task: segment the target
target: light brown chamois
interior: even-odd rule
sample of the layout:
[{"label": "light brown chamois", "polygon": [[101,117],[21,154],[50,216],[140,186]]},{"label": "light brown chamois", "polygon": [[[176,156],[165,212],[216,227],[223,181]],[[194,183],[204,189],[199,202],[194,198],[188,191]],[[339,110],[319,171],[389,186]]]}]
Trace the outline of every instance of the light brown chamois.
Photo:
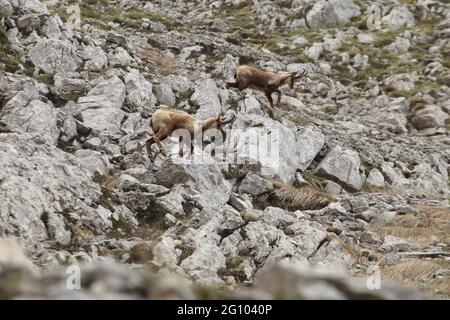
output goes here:
[{"label": "light brown chamois", "polygon": [[[197,120],[194,116],[176,111],[173,110],[166,106],[162,106],[151,116],[150,125],[153,131],[153,137],[146,141],[146,145],[149,159],[154,160],[151,151],[151,146],[154,142],[157,144],[161,153],[166,156],[165,150],[161,143],[161,141],[168,137],[175,129],[187,129],[191,136],[191,141],[194,137],[194,127],[197,122],[203,133],[209,129],[217,129],[222,131],[222,127],[233,122],[236,118],[235,114],[228,120],[221,114],[216,117],[209,118],[205,120]],[[181,158],[183,155],[183,150],[180,139],[180,149],[179,154]],[[193,152],[193,144],[191,144],[191,152]]]},{"label": "light brown chamois", "polygon": [[272,108],[273,106],[272,93],[276,92],[278,95],[277,105],[279,105],[281,100],[281,92],[279,88],[287,83],[292,90],[296,80],[307,75],[305,68],[301,74],[295,72],[283,75],[278,75],[271,72],[262,70],[246,65],[236,67],[235,75],[236,83],[227,83],[226,88],[234,87],[239,89],[241,91],[248,88],[260,91],[264,93],[268,99]]}]

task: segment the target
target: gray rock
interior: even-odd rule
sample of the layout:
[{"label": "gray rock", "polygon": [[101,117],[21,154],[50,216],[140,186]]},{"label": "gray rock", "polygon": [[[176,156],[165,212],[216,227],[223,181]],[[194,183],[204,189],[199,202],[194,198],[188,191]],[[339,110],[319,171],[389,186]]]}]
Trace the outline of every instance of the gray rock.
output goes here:
[{"label": "gray rock", "polygon": [[13,238],[0,238],[0,272],[5,268],[16,268],[28,270],[32,270],[33,264],[29,259],[24,253],[21,247],[17,241]]},{"label": "gray rock", "polygon": [[190,99],[191,103],[198,108],[196,115],[198,118],[203,119],[210,117],[217,116],[222,110],[221,102],[219,96],[219,90],[214,80],[209,78],[199,82],[193,94]]},{"label": "gray rock", "polygon": [[204,207],[210,207],[217,208],[228,202],[231,191],[231,185],[224,179],[221,171],[216,162],[209,158],[204,154],[206,162],[197,164],[193,163],[179,163],[175,160],[171,158],[160,161],[160,157],[154,162],[157,169],[155,176],[158,183],[168,188],[178,185],[182,185],[189,188],[192,194],[192,198]]},{"label": "gray rock", "polygon": [[229,207],[226,207],[222,212],[223,217],[223,221],[217,230],[218,234],[221,235],[227,235],[233,232],[241,227],[245,224],[245,222],[241,217],[238,211],[235,210]]},{"label": "gray rock", "polygon": [[54,94],[67,99],[74,95],[81,94],[88,90],[88,82],[84,79],[81,78],[79,74],[75,73],[61,73],[57,72],[53,77],[54,83],[50,90]]},{"label": "gray rock", "polygon": [[374,168],[369,172],[368,178],[367,176],[366,182],[371,185],[378,187],[383,187],[385,186],[385,182],[383,174],[378,170],[378,169]]},{"label": "gray rock", "polygon": [[339,184],[329,180],[326,183],[325,191],[329,193],[338,195],[341,194],[342,190],[343,190],[341,186]]},{"label": "gray rock", "polygon": [[43,3],[38,0],[15,0],[10,2],[13,6],[13,7],[24,10],[26,12],[32,12],[38,14],[49,14],[49,12],[45,3]]},{"label": "gray rock", "polygon": [[85,60],[84,69],[89,70],[100,70],[107,66],[108,58],[106,54],[101,47],[97,46],[85,46],[82,51],[81,50],[80,56]]},{"label": "gray rock", "polygon": [[121,131],[120,129],[124,113],[120,108],[121,108],[125,99],[125,86],[121,80],[115,75],[113,78],[100,82],[85,96],[78,99],[78,103],[83,120],[84,125],[99,133],[112,136],[116,135],[120,135]]},{"label": "gray rock", "polygon": [[153,88],[151,83],[145,79],[143,75],[136,70],[133,70],[127,74],[125,78],[126,96],[125,101],[128,106],[139,109],[153,109],[156,98],[154,96],[152,90]]},{"label": "gray rock", "polygon": [[263,222],[276,227],[279,228],[283,229],[297,221],[297,217],[294,213],[275,207],[268,207],[264,209],[264,213],[262,217]]},{"label": "gray rock", "polygon": [[397,37],[395,41],[388,46],[388,50],[389,50],[394,53],[398,54],[402,54],[407,53],[411,45],[409,40],[404,38],[398,37]]},{"label": "gray rock", "polygon": [[10,16],[13,12],[13,7],[9,1],[5,0],[0,0],[0,16],[5,17]]},{"label": "gray rock", "polygon": [[41,135],[47,135],[55,144],[59,136],[59,130],[57,126],[57,110],[51,105],[38,100],[26,101],[30,98],[23,90],[15,95],[4,107],[0,114],[3,122],[7,125],[10,130],[20,133],[31,133],[38,136]]},{"label": "gray rock", "polygon": [[154,93],[156,97],[159,104],[165,105],[171,107],[175,106],[176,101],[176,97],[172,89],[170,82],[167,80],[163,80],[162,82],[158,84],[153,87]]},{"label": "gray rock", "polygon": [[305,18],[308,27],[313,28],[324,28],[335,27],[343,24],[347,22],[354,16],[360,14],[360,8],[351,0],[333,0],[327,1],[321,0],[315,2],[310,10],[306,14]]},{"label": "gray rock", "polygon": [[239,187],[239,193],[243,194],[244,193],[250,194],[254,196],[257,196],[270,191],[273,190],[273,183],[270,181],[261,177],[260,176],[253,173],[249,173],[244,179],[241,183]]},{"label": "gray rock", "polygon": [[112,167],[107,157],[101,153],[97,151],[85,149],[75,151],[75,156],[79,158],[83,166],[90,175],[93,176],[97,174],[102,175],[107,175]]},{"label": "gray rock", "polygon": [[230,196],[230,198],[228,204],[240,212],[249,210],[253,208],[252,202],[248,199],[245,199],[244,197],[234,193],[233,192]]},{"label": "gray rock", "polygon": [[133,48],[133,46],[130,40],[130,39],[125,36],[120,34],[113,31],[109,31],[107,35],[107,42],[110,43],[115,44],[121,47],[128,48],[126,49],[132,50]]},{"label": "gray rock", "polygon": [[402,91],[410,92],[414,90],[415,86],[415,83],[418,79],[416,74],[412,73],[413,74],[396,74],[392,75],[385,79],[384,84],[389,86],[397,90]]},{"label": "gray rock", "polygon": [[352,257],[350,253],[345,250],[337,239],[332,239],[332,240],[321,246],[309,260],[311,264],[319,263],[322,265],[326,265],[336,267],[340,266],[342,267],[346,267],[350,264]]},{"label": "gray rock", "polygon": [[180,267],[195,280],[202,283],[215,284],[222,284],[223,282],[217,274],[218,271],[226,267],[226,260],[220,249],[216,246],[210,244],[206,244],[194,250],[193,254],[188,257],[181,262]]},{"label": "gray rock", "polygon": [[382,18],[382,24],[386,26],[391,29],[399,29],[403,27],[409,27],[415,25],[415,20],[413,15],[408,9],[406,5],[401,6],[394,6],[392,10],[387,15]]},{"label": "gray rock", "polygon": [[[0,175],[0,196],[3,200],[0,205],[0,233],[13,234],[25,239],[30,239],[34,242],[49,238],[43,219],[43,214],[82,211],[86,210],[82,222],[93,227],[93,217],[88,214],[89,205],[94,205],[99,199],[101,194],[99,186],[91,181],[88,174],[81,166],[77,158],[70,154],[62,151],[45,141],[43,137],[30,134],[1,134],[0,139],[0,165],[2,169]],[[104,229],[98,229],[97,232],[102,233]]]},{"label": "gray rock", "polygon": [[179,240],[175,240],[169,237],[162,237],[158,243],[157,243],[153,249],[153,253],[154,257],[152,261],[154,263],[161,267],[165,267],[171,269],[176,269],[178,265],[178,261],[179,255],[177,252],[176,246],[181,243]]},{"label": "gray rock", "polygon": [[29,50],[30,59],[35,66],[36,70],[41,70],[46,73],[66,72],[75,71],[80,66],[81,61],[77,54],[76,49],[72,44],[59,40],[54,40],[51,39],[45,40],[39,42]]},{"label": "gray rock", "polygon": [[51,213],[46,214],[45,218],[47,231],[50,238],[55,239],[59,243],[63,245],[68,245],[71,241],[71,233],[66,229],[64,220],[61,215],[54,212],[49,212]]},{"label": "gray rock", "polygon": [[293,243],[295,244],[296,248],[294,256],[299,259],[303,258],[306,263],[306,259],[314,254],[319,247],[321,243],[325,240],[327,236],[327,232],[319,223],[306,220],[302,219],[289,226],[285,230],[286,234],[290,235]]},{"label": "gray rock", "polygon": [[316,173],[320,176],[333,179],[347,187],[358,190],[361,188],[365,180],[365,176],[360,171],[360,159],[358,153],[349,149],[343,149],[337,145],[336,147],[332,149],[320,163],[316,169]]},{"label": "gray rock", "polygon": [[42,28],[42,32],[50,39],[59,39],[61,35],[61,31],[60,28],[63,24],[61,20],[58,16],[50,16],[52,17],[48,17],[47,21],[45,23]]},{"label": "gray rock", "polygon": [[[310,143],[316,143],[315,138],[308,140],[313,134],[305,132],[305,136],[299,135],[304,140],[297,140],[297,128],[290,123],[282,124],[269,118],[256,115],[247,115],[238,116],[238,120],[233,124],[233,130],[226,138],[230,140],[227,144],[227,155],[233,163],[244,166],[252,171],[271,176],[276,177],[286,182],[293,182],[297,168],[305,167],[306,164],[314,158],[313,151],[318,149],[318,144],[313,145]],[[301,149],[302,145],[308,147],[307,152]]]},{"label": "gray rock", "polygon": [[17,19],[16,25],[19,30],[23,33],[27,34],[32,32],[32,30],[39,28],[40,24],[40,20],[37,14],[28,14],[24,15]]},{"label": "gray rock", "polygon": [[429,128],[445,126],[445,122],[449,115],[442,110],[438,105],[426,105],[424,108],[420,109],[414,113],[410,121],[418,130]]},{"label": "gray rock", "polygon": [[135,61],[133,59],[126,50],[121,47],[119,47],[115,49],[113,53],[109,54],[108,59],[109,64],[114,67],[119,67],[117,66],[125,67],[129,65]]},{"label": "gray rock", "polygon": [[298,154],[298,168],[303,171],[307,169],[312,162],[323,147],[325,142],[325,136],[320,132],[308,126],[297,138]]},{"label": "gray rock", "polygon": [[306,49],[305,48],[304,54],[314,61],[318,60],[323,51],[323,47],[322,44],[318,43],[314,43],[312,46]]}]

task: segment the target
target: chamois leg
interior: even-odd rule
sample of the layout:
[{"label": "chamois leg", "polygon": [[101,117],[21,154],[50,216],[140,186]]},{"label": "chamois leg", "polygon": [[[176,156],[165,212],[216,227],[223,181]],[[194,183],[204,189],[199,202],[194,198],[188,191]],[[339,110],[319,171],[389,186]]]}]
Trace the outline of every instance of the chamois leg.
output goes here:
[{"label": "chamois leg", "polygon": [[242,91],[248,87],[249,83],[246,81],[240,80],[242,81],[240,81],[236,84],[238,85],[237,87],[239,91]]},{"label": "chamois leg", "polygon": [[235,83],[226,83],[226,87],[227,89],[232,88],[238,88],[238,84],[237,82]]},{"label": "chamois leg", "polygon": [[165,156],[167,156],[167,155],[163,146],[160,140],[161,140],[165,139],[168,135],[168,133],[166,129],[164,128],[160,128],[156,134],[153,136],[154,140],[157,144],[161,153]]},{"label": "chamois leg", "polygon": [[184,148],[185,142],[184,144],[183,138],[181,135],[179,138],[179,153],[178,153],[180,158],[183,158],[184,154]]},{"label": "chamois leg", "polygon": [[150,160],[153,161],[152,153],[151,150],[151,146],[154,142],[154,141],[153,137],[146,140],[146,143],[147,153]]},{"label": "chamois leg", "polygon": [[277,105],[280,106],[281,100],[281,91],[278,89],[275,91],[278,95]]},{"label": "chamois leg", "polygon": [[274,108],[272,96],[271,97],[272,92],[266,91],[265,94],[269,101],[271,108],[268,108],[269,112],[269,114],[272,118],[274,117],[273,108]]}]

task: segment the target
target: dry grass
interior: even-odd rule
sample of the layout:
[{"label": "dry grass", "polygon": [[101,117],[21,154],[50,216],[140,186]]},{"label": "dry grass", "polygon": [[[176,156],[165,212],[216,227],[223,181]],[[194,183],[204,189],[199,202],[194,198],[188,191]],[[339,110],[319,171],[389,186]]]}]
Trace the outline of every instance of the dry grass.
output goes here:
[{"label": "dry grass", "polygon": [[362,191],[370,193],[386,193],[395,194],[395,192],[389,187],[381,187],[375,186],[365,182],[362,188]]},{"label": "dry grass", "polygon": [[402,283],[422,288],[431,292],[434,294],[450,297],[450,279],[449,275],[450,267],[450,262],[442,260],[423,260],[415,259],[402,262],[392,266],[382,269],[382,276],[387,278],[395,282]]},{"label": "dry grass", "polygon": [[328,205],[332,200],[331,196],[327,194],[317,191],[309,187],[305,187],[297,188],[290,186],[284,186],[279,189],[275,189],[275,196],[278,198],[282,205],[284,207],[291,210],[308,210],[319,209],[324,207]]},{"label": "dry grass", "polygon": [[141,59],[148,61],[161,75],[167,75],[175,73],[175,62],[171,59],[167,57],[164,53],[157,49],[153,49],[140,47],[138,47],[136,53]]},{"label": "dry grass", "polygon": [[343,249],[348,252],[351,256],[352,260],[351,264],[359,264],[367,261],[368,260],[364,257],[360,247],[359,246],[350,244],[346,242],[342,239],[338,237],[334,234],[332,234],[334,238],[338,240]]},{"label": "dry grass", "polygon": [[151,226],[145,225],[141,225],[134,231],[133,232],[133,236],[138,237],[142,239],[149,240],[156,240],[160,238],[164,232],[165,230],[161,228],[152,228]]},{"label": "dry grass", "polygon": [[450,210],[445,208],[433,206],[419,206],[420,215],[409,214],[397,216],[388,224],[379,228],[377,232],[382,235],[390,235],[406,239],[428,242],[435,241],[450,242]]},{"label": "dry grass", "polygon": [[269,204],[278,206],[288,210],[311,210],[320,209],[326,206],[333,201],[333,197],[326,193],[310,187],[302,187],[298,188],[287,184],[269,177],[263,177],[272,180],[275,190],[268,200]]}]

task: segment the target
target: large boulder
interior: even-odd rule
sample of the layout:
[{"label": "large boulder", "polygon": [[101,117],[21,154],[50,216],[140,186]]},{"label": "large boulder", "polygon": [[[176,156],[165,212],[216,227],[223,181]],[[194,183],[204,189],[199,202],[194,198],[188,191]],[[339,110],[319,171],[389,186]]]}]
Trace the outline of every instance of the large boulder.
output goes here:
[{"label": "large boulder", "polygon": [[436,105],[426,105],[425,107],[415,112],[410,120],[414,127],[420,130],[428,128],[440,127],[445,125],[446,119],[450,116],[442,110],[440,106]]},{"label": "large boulder", "polygon": [[199,82],[193,94],[190,99],[191,103],[198,108],[196,115],[198,118],[203,119],[210,117],[217,116],[222,110],[220,98],[220,92],[214,80],[209,78]]},{"label": "large boulder", "polygon": [[[0,139],[0,182],[0,199],[0,234],[4,233],[35,241],[44,240],[49,237],[49,231],[46,226],[50,214],[56,214],[61,219],[69,215],[72,222],[76,220],[88,224],[97,225],[95,221],[98,217],[94,209],[88,206],[95,206],[101,195],[100,187],[90,179],[89,175],[81,166],[77,158],[70,154],[58,149],[43,139],[46,138],[32,134],[1,134]],[[99,224],[98,232],[103,232]],[[65,229],[63,222],[60,227]]]},{"label": "large boulder", "polygon": [[210,284],[222,284],[223,282],[217,274],[219,270],[226,268],[226,261],[225,257],[217,246],[210,244],[206,244],[199,247],[188,257],[181,262],[180,267],[184,269],[186,273],[199,282],[202,282]]},{"label": "large boulder", "polygon": [[156,97],[159,104],[165,105],[171,107],[175,106],[176,102],[176,98],[175,94],[172,89],[172,87],[168,79],[164,78],[160,83],[154,86],[154,93]]},{"label": "large boulder", "polygon": [[366,182],[371,185],[377,187],[384,187],[385,185],[385,180],[383,175],[378,169],[374,168],[369,172],[368,178],[367,176]]},{"label": "large boulder", "polygon": [[299,136],[297,136],[298,164],[298,168],[303,171],[307,169],[312,162],[323,147],[325,142],[325,137],[322,133],[315,129],[308,127],[301,132]]},{"label": "large boulder", "polygon": [[152,85],[138,70],[133,70],[125,76],[125,81],[126,95],[125,102],[127,106],[132,108],[141,109],[145,108],[152,109],[154,105],[156,99],[153,94],[152,89],[153,89]]},{"label": "large boulder", "polygon": [[365,180],[365,176],[360,171],[361,162],[358,153],[349,149],[343,149],[339,146],[337,146],[332,149],[320,163],[316,169],[316,174],[320,176],[334,180],[344,186],[354,190],[360,190]]},{"label": "large boulder", "polygon": [[121,135],[121,124],[125,114],[121,109],[125,99],[125,84],[116,76],[96,84],[96,86],[89,91],[88,95],[78,99],[78,103],[83,120],[84,125],[103,135],[114,136]]},{"label": "large boulder", "polygon": [[12,14],[13,12],[13,7],[9,1],[5,0],[0,0],[0,17],[8,16]]},{"label": "large boulder", "polygon": [[81,52],[80,51],[80,55],[83,59],[85,63],[84,64],[84,69],[89,70],[100,70],[107,66],[108,58],[106,54],[102,48],[98,46],[85,46]]},{"label": "large boulder", "polygon": [[[306,170],[322,148],[324,144],[324,137],[317,129],[311,128],[307,128],[303,130],[298,134],[299,129],[292,123],[288,121],[282,123],[257,114],[239,114],[238,119],[233,125],[233,129],[227,136],[227,152],[228,160],[238,165],[259,173],[272,176],[287,182],[293,182],[295,173],[298,169],[302,170]],[[257,106],[260,104],[255,100],[245,99],[250,101]]]},{"label": "large boulder", "polygon": [[57,126],[57,111],[51,104],[36,100],[25,91],[20,91],[6,104],[0,114],[2,120],[11,131],[19,133],[31,133],[38,136],[47,135],[55,144],[59,136],[59,130]]},{"label": "large boulder", "polygon": [[203,207],[209,207],[218,208],[228,202],[231,192],[231,186],[229,182],[225,180],[220,167],[208,154],[196,149],[195,152],[199,153],[204,158],[199,162],[179,161],[176,153],[168,159],[161,159],[159,156],[155,161],[155,175],[157,183],[169,188],[179,185],[184,187],[190,195],[192,199]]},{"label": "large boulder", "polygon": [[29,50],[29,55],[33,64],[37,70],[42,70],[43,72],[53,74],[57,72],[68,72],[77,70],[82,60],[78,56],[76,47],[70,43],[59,40],[49,39],[39,42]]},{"label": "large boulder", "polygon": [[315,2],[310,10],[306,14],[305,18],[308,27],[313,28],[324,28],[335,27],[343,24],[347,22],[354,16],[358,15],[360,12],[359,6],[355,4],[352,0],[321,0]]},{"label": "large boulder", "polygon": [[250,173],[246,175],[246,176],[239,186],[239,193],[245,193],[250,194],[254,196],[257,196],[272,190],[273,188],[273,183],[270,181],[261,177],[260,176],[253,173]]},{"label": "large boulder", "polygon": [[403,27],[409,27],[415,25],[415,20],[413,14],[408,10],[407,6],[403,5],[404,6],[394,6],[392,10],[387,15],[382,18],[382,23],[391,29],[399,29]]}]

